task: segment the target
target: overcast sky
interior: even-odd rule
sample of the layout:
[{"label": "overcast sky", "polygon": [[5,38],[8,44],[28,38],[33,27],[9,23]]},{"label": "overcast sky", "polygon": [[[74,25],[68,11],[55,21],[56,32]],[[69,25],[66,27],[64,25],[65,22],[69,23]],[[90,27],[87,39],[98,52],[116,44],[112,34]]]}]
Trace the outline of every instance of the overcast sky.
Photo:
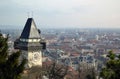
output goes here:
[{"label": "overcast sky", "polygon": [[24,27],[26,20],[28,16],[28,11],[31,18],[32,14],[33,11],[33,17],[36,23],[39,27],[53,27],[57,28],[64,27],[75,27],[80,28],[85,27],[92,28],[90,27],[101,28],[112,28],[117,27],[115,28],[120,28],[120,0],[0,0],[0,25],[11,25]]}]

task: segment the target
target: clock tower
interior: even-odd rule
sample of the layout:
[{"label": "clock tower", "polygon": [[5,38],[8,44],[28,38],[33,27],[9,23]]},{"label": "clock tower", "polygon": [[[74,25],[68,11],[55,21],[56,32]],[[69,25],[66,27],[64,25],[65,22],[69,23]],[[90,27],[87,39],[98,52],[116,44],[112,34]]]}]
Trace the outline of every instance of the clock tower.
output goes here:
[{"label": "clock tower", "polygon": [[19,38],[15,40],[14,44],[14,48],[17,49],[21,50],[21,53],[20,60],[25,59],[27,59],[28,63],[27,61],[26,67],[29,68],[33,66],[42,66],[42,51],[46,48],[46,44],[44,40],[42,39],[40,34],[40,30],[38,30],[34,21],[33,18],[28,18],[28,19],[22,32],[20,37]]}]

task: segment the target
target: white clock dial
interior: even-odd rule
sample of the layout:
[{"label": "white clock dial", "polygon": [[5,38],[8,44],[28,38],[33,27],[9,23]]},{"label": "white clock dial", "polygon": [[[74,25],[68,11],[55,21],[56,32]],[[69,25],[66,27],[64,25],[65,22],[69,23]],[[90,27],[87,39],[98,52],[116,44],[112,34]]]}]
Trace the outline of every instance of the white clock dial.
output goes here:
[{"label": "white clock dial", "polygon": [[34,60],[36,60],[40,59],[40,53],[37,53],[37,51],[34,55]]}]

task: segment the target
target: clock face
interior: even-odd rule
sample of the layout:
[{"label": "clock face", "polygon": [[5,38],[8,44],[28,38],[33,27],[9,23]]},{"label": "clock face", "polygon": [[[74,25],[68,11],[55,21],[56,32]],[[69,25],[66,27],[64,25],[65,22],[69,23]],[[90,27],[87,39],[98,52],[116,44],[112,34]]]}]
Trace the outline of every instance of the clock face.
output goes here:
[{"label": "clock face", "polygon": [[34,60],[38,61],[36,60],[40,59],[40,53],[36,52],[34,54]]}]

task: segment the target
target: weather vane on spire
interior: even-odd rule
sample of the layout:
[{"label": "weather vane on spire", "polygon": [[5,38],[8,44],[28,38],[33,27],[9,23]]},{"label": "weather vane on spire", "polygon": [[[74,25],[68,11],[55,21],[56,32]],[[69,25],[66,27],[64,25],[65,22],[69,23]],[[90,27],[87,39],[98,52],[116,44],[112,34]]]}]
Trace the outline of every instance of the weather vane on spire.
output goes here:
[{"label": "weather vane on spire", "polygon": [[31,15],[33,18],[33,12],[32,10]]},{"label": "weather vane on spire", "polygon": [[31,15],[30,17],[30,12],[27,12],[27,16],[28,18],[33,17],[33,11],[31,11]]},{"label": "weather vane on spire", "polygon": [[27,12],[27,15],[29,19],[29,12]]}]

